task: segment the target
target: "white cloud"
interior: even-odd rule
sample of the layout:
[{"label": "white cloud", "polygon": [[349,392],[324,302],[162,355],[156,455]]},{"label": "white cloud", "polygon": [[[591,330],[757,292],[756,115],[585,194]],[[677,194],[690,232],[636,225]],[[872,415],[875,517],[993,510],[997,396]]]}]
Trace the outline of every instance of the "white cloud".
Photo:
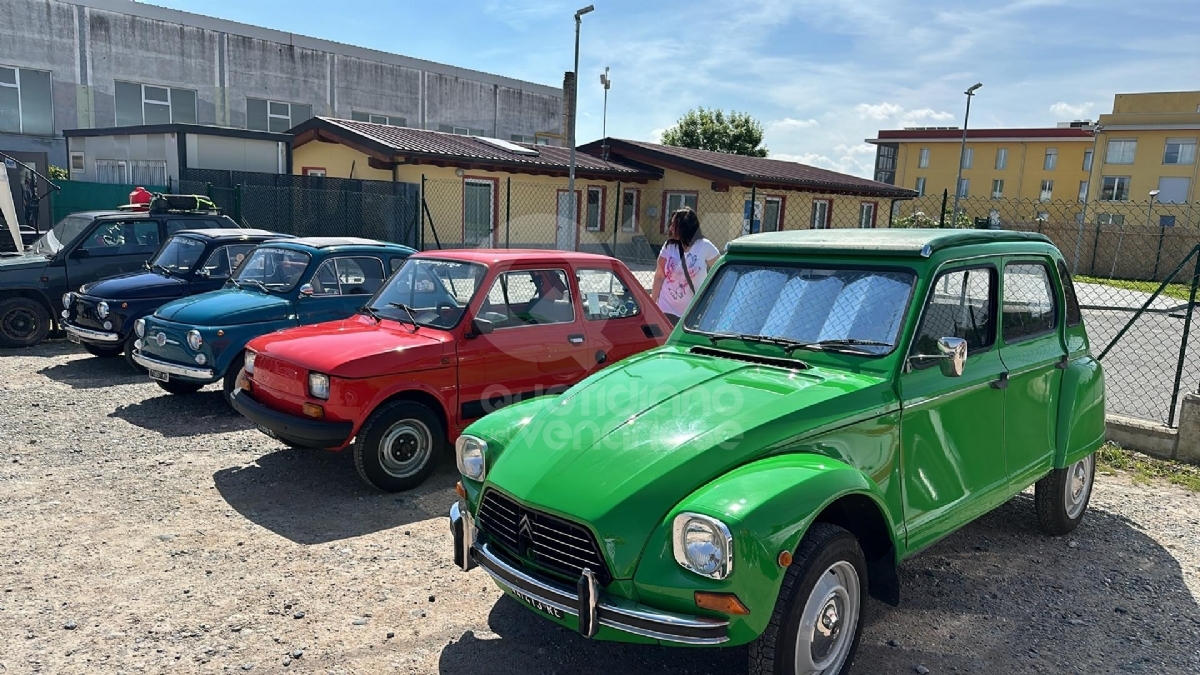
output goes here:
[{"label": "white cloud", "polygon": [[649,135],[650,139],[649,140],[655,143],[661,143],[663,135],[668,128],[656,128],[651,130]]},{"label": "white cloud", "polygon": [[766,129],[770,131],[791,131],[807,129],[819,126],[819,122],[813,118],[805,119],[784,118],[770,122],[766,125]]},{"label": "white cloud", "polygon": [[863,119],[885,120],[899,116],[905,110],[901,105],[885,102],[878,104],[869,104],[863,103],[856,106],[856,110]]},{"label": "white cloud", "polygon": [[897,121],[909,124],[923,122],[947,122],[957,118],[953,113],[938,111],[928,107],[916,109],[907,109],[898,104],[887,102],[876,104],[860,103],[854,108],[861,118],[879,121]]},{"label": "white cloud", "polygon": [[1095,104],[1091,101],[1078,104],[1071,104],[1059,101],[1053,104],[1049,107],[1049,111],[1058,118],[1081,118],[1089,114]]}]

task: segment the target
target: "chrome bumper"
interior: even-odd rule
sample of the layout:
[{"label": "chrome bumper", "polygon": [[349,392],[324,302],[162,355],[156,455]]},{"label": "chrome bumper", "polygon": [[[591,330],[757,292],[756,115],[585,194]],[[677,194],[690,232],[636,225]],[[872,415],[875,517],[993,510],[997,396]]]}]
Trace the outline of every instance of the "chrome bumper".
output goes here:
[{"label": "chrome bumper", "polygon": [[588,637],[594,636],[599,625],[635,635],[665,642],[693,645],[718,645],[728,641],[728,621],[662,612],[644,606],[626,607],[606,602],[593,577],[586,571],[574,588],[564,584],[534,577],[508,563],[491,550],[486,543],[475,542],[473,519],[457,502],[450,509],[451,528],[454,535],[454,561],[461,569],[469,569],[477,564],[485,570],[499,586],[532,607],[557,618],[569,615],[578,618],[580,633]]},{"label": "chrome bumper", "polygon": [[121,339],[120,335],[116,333],[106,332],[79,327],[69,323],[63,323],[63,328],[67,333],[75,336],[81,339],[93,342],[111,343],[119,343]]},{"label": "chrome bumper", "polygon": [[133,360],[139,365],[146,369],[160,371],[176,376],[200,380],[211,380],[214,376],[213,369],[191,367],[163,361],[144,356],[140,350],[136,350],[133,355]]}]

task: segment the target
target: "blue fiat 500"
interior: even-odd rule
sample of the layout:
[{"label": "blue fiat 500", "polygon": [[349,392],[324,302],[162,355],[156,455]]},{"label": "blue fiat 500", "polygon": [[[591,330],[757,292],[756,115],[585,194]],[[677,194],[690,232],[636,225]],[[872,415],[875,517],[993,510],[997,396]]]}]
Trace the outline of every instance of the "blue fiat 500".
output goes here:
[{"label": "blue fiat 500", "polygon": [[208,384],[222,380],[227,401],[233,391],[244,362],[245,345],[255,337],[286,328],[346,318],[358,312],[391,273],[415,250],[405,246],[358,238],[301,238],[264,243],[249,253],[223,289],[166,303],[151,316],[136,321],[134,362],[146,369],[152,379],[167,392],[179,394],[193,393]]}]

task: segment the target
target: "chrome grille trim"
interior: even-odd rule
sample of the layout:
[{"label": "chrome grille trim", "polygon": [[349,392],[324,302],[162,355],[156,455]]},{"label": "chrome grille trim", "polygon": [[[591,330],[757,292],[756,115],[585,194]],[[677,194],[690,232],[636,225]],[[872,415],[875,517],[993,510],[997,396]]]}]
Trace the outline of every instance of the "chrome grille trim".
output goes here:
[{"label": "chrome grille trim", "polygon": [[[591,569],[601,584],[606,586],[611,580],[611,574],[591,531],[579,524],[526,507],[496,490],[488,488],[481,499],[476,520],[479,530],[490,536],[492,540],[514,555],[514,562],[521,564],[531,562],[559,573],[570,579],[577,579],[584,569]],[[529,529],[523,535],[522,530],[527,521]]]}]

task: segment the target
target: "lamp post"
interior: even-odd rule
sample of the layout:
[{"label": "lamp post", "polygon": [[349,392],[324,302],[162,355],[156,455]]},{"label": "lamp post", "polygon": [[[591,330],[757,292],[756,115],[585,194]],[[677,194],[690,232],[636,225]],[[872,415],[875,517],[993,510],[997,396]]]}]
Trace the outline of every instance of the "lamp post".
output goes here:
[{"label": "lamp post", "polygon": [[579,60],[579,46],[581,22],[582,16],[594,11],[594,5],[589,5],[576,11],[574,15],[575,25],[575,38],[573,80],[570,104],[571,110],[568,133],[569,153],[569,180],[568,199],[570,206],[569,211],[571,218],[570,224],[573,228],[578,219],[577,210],[578,206],[575,194],[576,146],[576,127]]},{"label": "lamp post", "polygon": [[[1160,236],[1159,236],[1152,280],[1156,280],[1161,259],[1161,253],[1165,236],[1165,227],[1160,221]],[[1147,216],[1147,229],[1152,221],[1153,207],[1154,203],[1161,190],[1155,189],[1149,192],[1150,200]]]},{"label": "lamp post", "polygon": [[1072,273],[1077,275],[1084,227],[1086,224],[1088,208],[1092,197],[1091,186],[1097,157],[1098,145],[1098,140],[1104,127],[1098,123],[1093,128],[1093,145],[1090,163],[1087,168],[1088,172],[1087,189],[1084,198],[1077,235],[1074,260],[1072,267]]},{"label": "lamp post", "polygon": [[983,86],[982,83],[977,83],[964,91],[967,97],[966,110],[964,119],[962,139],[960,149],[960,158],[955,187],[956,192],[952,214],[951,226],[956,228],[958,208],[961,194],[961,188],[963,164],[965,159],[965,153],[971,100],[977,90]]},{"label": "lamp post", "polygon": [[599,77],[604,90],[604,98],[602,118],[602,137],[603,141],[602,152],[602,159],[608,161],[608,139],[606,129],[607,103],[607,98],[608,92],[611,86],[611,80],[608,76],[609,71],[609,67],[606,67],[604,73]]}]

